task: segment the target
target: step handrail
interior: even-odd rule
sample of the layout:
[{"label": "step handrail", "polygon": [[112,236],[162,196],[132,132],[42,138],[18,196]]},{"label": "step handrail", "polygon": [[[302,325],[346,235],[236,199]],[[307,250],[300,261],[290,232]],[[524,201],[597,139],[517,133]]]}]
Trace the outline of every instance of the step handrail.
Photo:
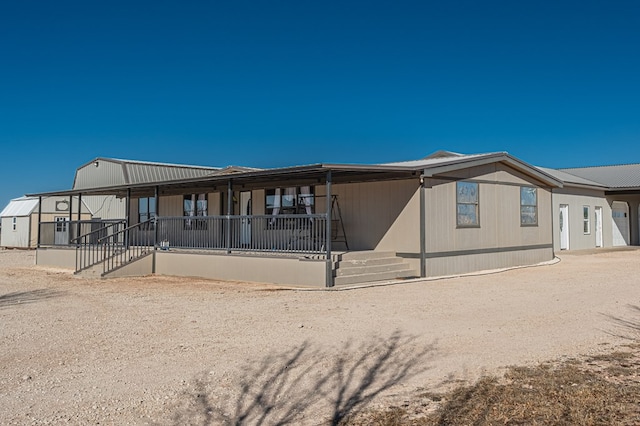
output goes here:
[{"label": "step handrail", "polygon": [[[155,247],[155,226],[157,226],[157,221],[155,217],[142,222],[127,227],[119,231],[104,237],[97,240],[103,251],[103,276],[110,272],[145,256]],[[152,236],[147,232],[135,234],[135,241],[132,241],[132,235],[131,231],[147,226],[152,223],[154,224]]]}]

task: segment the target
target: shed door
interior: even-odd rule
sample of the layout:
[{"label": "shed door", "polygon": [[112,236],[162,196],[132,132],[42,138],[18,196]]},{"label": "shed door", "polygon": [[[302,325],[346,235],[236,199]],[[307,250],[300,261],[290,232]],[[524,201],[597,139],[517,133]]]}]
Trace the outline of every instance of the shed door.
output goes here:
[{"label": "shed door", "polygon": [[569,226],[568,213],[569,205],[560,205],[559,217],[560,245],[560,250],[569,250]]},{"label": "shed door", "polygon": [[602,207],[596,206],[594,212],[595,210],[595,233],[596,241],[595,243],[596,247],[603,247],[602,221],[603,213]]},{"label": "shed door", "polygon": [[69,223],[67,217],[55,217],[54,219],[55,223],[54,242],[55,245],[67,245],[69,242]]},{"label": "shed door", "polygon": [[612,223],[613,229],[613,246],[625,246],[629,245],[629,210],[627,202],[616,202],[614,201],[612,205],[612,215],[613,219]]}]

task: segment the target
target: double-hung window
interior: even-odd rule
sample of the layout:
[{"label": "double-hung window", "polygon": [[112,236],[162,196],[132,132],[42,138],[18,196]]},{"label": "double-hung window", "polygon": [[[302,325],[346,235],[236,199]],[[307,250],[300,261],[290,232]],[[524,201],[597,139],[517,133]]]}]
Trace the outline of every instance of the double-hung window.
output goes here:
[{"label": "double-hung window", "polygon": [[479,227],[479,188],[478,183],[473,182],[460,181],[456,183],[456,194],[457,226],[460,227]]},{"label": "double-hung window", "polygon": [[583,232],[585,235],[590,234],[590,217],[589,206],[583,206]]},{"label": "double-hung window", "polygon": [[[208,202],[206,194],[188,194],[183,196],[183,213],[185,217],[200,217],[208,215]],[[206,220],[200,219],[185,219],[185,229],[207,229],[207,224]]]},{"label": "double-hung window", "polygon": [[537,188],[524,186],[520,188],[520,206],[521,226],[534,226],[538,225],[537,212],[538,214]]}]

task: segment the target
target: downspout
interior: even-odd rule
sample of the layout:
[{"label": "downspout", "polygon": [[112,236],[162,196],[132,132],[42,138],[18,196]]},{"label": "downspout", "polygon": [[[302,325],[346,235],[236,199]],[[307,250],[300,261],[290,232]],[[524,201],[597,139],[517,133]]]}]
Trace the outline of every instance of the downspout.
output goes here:
[{"label": "downspout", "polygon": [[426,216],[425,200],[426,198],[424,182],[424,175],[420,175],[420,209],[419,207],[420,212],[420,278],[426,278],[426,234],[425,236],[426,228]]},{"label": "downspout", "polygon": [[231,216],[233,212],[232,210],[233,204],[233,188],[231,179],[228,180],[227,197],[227,206],[226,225],[227,223],[226,230],[226,244],[227,254],[231,254]]},{"label": "downspout", "polygon": [[331,215],[332,205],[332,196],[331,192],[332,176],[331,170],[328,170],[326,177],[326,227],[325,231],[326,235],[325,237],[326,241],[326,287],[333,287],[334,285],[333,273],[332,250],[331,243],[332,235],[332,219]]}]

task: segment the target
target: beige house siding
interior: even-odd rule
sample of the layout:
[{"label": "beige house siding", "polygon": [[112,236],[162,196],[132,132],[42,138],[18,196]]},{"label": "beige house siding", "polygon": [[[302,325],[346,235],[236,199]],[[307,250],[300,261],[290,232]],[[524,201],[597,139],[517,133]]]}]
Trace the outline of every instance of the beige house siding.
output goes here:
[{"label": "beige house siding", "polygon": [[[402,252],[419,252],[419,179],[401,180],[375,182],[340,184],[332,185],[332,194],[337,195],[347,238],[350,250],[372,250]],[[324,186],[316,186],[316,195],[320,196],[316,203],[316,211],[323,214],[326,210],[324,194],[326,194]],[[341,245],[337,245],[336,249],[345,249]]]},{"label": "beige house siding", "polygon": [[[539,186],[536,181],[501,164],[492,164],[449,174],[449,179],[426,179],[425,184],[425,214],[426,266],[428,277],[536,263],[552,259],[552,224],[549,216],[551,209],[551,193],[549,189]],[[479,227],[457,227],[456,180],[477,182],[479,197]],[[538,212],[538,224],[534,226],[522,226],[520,222],[520,186],[532,186],[537,188]]]},{"label": "beige house siding", "polygon": [[[603,211],[603,222],[602,226],[603,240],[603,247],[612,247],[612,215],[611,206],[605,197],[603,190],[598,190],[567,187],[553,190],[553,208],[554,250],[560,252],[560,230],[559,217],[560,205],[568,205],[569,245],[569,250],[590,249],[596,247],[595,215],[595,207],[602,207]],[[586,235],[583,231],[583,206],[589,206],[590,226],[590,233]]]}]

